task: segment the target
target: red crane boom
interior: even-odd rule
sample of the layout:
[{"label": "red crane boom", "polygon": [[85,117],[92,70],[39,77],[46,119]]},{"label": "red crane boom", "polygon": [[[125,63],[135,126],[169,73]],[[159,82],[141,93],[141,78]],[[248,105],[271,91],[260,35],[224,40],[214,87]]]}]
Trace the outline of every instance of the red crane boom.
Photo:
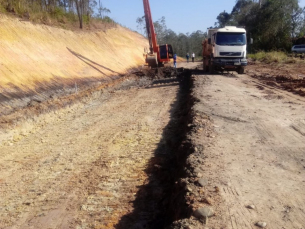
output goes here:
[{"label": "red crane boom", "polygon": [[147,34],[149,42],[150,47],[150,51],[146,56],[146,62],[148,65],[153,67],[158,66],[163,66],[165,62],[166,63],[170,61],[170,58],[173,58],[173,50],[171,45],[170,44],[160,45],[157,44],[157,39],[153,23],[149,1],[150,0],[143,0],[144,9],[146,25]]}]

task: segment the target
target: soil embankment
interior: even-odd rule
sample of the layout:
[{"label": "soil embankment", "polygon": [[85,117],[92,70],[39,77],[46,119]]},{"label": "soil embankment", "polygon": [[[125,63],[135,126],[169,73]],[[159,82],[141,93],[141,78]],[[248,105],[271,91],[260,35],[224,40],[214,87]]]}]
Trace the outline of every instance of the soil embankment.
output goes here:
[{"label": "soil embankment", "polygon": [[51,96],[53,92],[65,94],[81,90],[83,86],[107,81],[111,77],[116,77],[127,73],[129,69],[137,67],[144,64],[143,51],[147,44],[147,40],[141,35],[119,26],[103,31],[80,31],[76,32],[42,25],[36,25],[29,22],[10,18],[0,15],[0,53],[1,57],[0,70],[1,74],[0,83],[0,98],[1,114],[10,112],[14,109],[27,105],[33,99],[39,102]]}]

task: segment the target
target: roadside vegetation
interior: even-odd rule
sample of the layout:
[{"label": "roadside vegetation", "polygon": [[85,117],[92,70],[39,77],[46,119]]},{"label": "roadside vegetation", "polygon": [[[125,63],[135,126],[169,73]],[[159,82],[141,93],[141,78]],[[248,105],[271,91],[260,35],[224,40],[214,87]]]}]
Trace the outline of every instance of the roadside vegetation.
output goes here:
[{"label": "roadside vegetation", "polygon": [[[179,56],[185,58],[187,53],[191,56],[194,51],[196,58],[202,58],[202,41],[207,37],[207,33],[200,30],[195,31],[191,33],[185,33],[187,34],[181,33],[177,34],[166,26],[166,20],[164,16],[154,22],[154,26],[157,36],[157,40],[159,44],[171,44],[173,48],[175,53]],[[140,31],[142,35],[146,36],[146,29],[145,16],[136,18],[137,26],[138,30]]]},{"label": "roadside vegetation", "polygon": [[[305,44],[305,8],[301,8],[297,0],[237,0],[230,13],[224,11],[219,14],[213,27],[217,28],[231,25],[245,27],[249,38],[253,38],[254,42],[249,48],[250,53],[257,53],[258,59],[264,58],[258,56],[266,56],[268,51],[277,50],[289,53],[293,44]],[[102,5],[102,0],[4,0],[0,0],[0,13],[13,14],[25,20],[48,25],[59,26],[66,29],[81,28],[102,28],[98,25],[115,26],[116,24],[108,15],[112,12]],[[191,33],[176,33],[166,26],[165,16],[154,22],[154,24],[159,44],[172,44],[174,51],[177,55],[185,58],[188,52],[190,56],[194,51],[196,58],[202,58],[202,42],[207,36],[205,31],[198,30]],[[146,32],[144,16],[136,19],[138,25],[138,29],[144,36]],[[272,51],[268,56],[272,60],[279,61],[281,53],[275,55]]]},{"label": "roadside vegetation", "polygon": [[[297,0],[237,0],[230,13],[223,11],[217,16],[215,24],[209,28],[219,28],[227,26],[233,26],[244,27],[247,31],[248,39],[252,38],[254,42],[249,47],[250,53],[257,53],[254,57],[258,60],[266,59],[269,62],[280,62],[287,58],[286,53],[291,52],[292,45],[297,44],[305,44],[305,8],[301,8]],[[199,30],[192,33],[181,33],[177,34],[166,26],[165,17],[163,17],[153,23],[156,31],[159,44],[163,44],[167,43],[172,45],[178,56],[185,57],[186,53],[195,53],[196,57],[202,58],[202,41],[207,37],[207,33]],[[144,35],[146,36],[145,17],[137,17],[138,29]],[[277,49],[278,52],[272,51]],[[264,50],[262,53],[260,50]]]},{"label": "roadside vegetation", "polygon": [[254,54],[248,54],[248,57],[256,61],[259,61],[267,63],[271,63],[276,62],[278,63],[287,61],[289,57],[288,57],[286,53],[282,52],[275,51],[267,52],[261,51]]},{"label": "roadside vegetation", "polygon": [[108,15],[110,12],[110,10],[103,6],[100,0],[99,1],[93,0],[54,0],[50,1],[46,0],[0,0],[0,13],[12,14],[21,18],[24,20],[28,20],[36,23],[40,23],[49,25],[58,26],[71,29],[76,27],[83,28],[88,28],[95,27],[99,23],[106,23],[114,25],[116,24]]},{"label": "roadside vegetation", "polygon": [[253,61],[257,61],[262,62],[267,64],[274,63],[282,63],[286,64],[299,63],[303,62],[304,64],[304,54],[288,54],[284,52],[280,51],[272,51],[268,52],[260,51],[253,54],[248,54],[248,58],[252,59]]},{"label": "roadside vegetation", "polygon": [[[252,53],[258,52],[260,50],[268,51],[279,50],[290,52],[293,44],[305,44],[305,8],[301,8],[299,5],[298,0],[244,0],[237,0],[236,3],[232,9],[231,13],[224,11],[219,14],[214,27],[237,26],[245,27],[249,38],[253,38],[253,44],[250,48]],[[277,54],[276,59],[278,58],[279,54]],[[270,55],[273,56],[272,52]]]}]

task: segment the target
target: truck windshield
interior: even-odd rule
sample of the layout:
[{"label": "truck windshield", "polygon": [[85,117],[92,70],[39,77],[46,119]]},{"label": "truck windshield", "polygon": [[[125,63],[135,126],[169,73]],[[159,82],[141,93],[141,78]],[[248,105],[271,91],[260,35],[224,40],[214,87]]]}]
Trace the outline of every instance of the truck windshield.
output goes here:
[{"label": "truck windshield", "polygon": [[225,45],[238,46],[242,46],[246,44],[246,34],[244,33],[232,33],[218,32],[216,38],[216,44],[219,45],[223,46]]}]

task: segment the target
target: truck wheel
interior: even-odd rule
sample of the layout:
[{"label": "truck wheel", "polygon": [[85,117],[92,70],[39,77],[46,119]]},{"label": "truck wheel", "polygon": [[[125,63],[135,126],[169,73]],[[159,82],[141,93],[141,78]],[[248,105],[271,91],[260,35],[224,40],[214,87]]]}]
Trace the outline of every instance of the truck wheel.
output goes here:
[{"label": "truck wheel", "polygon": [[214,66],[210,61],[209,63],[209,73],[212,74],[214,73]]},{"label": "truck wheel", "polygon": [[207,64],[208,62],[206,58],[204,58],[203,61],[203,70],[204,72],[208,72],[209,70],[209,65]]},{"label": "truck wheel", "polygon": [[164,67],[164,63],[160,62],[158,62],[158,67]]},{"label": "truck wheel", "polygon": [[238,70],[238,74],[244,74],[244,67],[239,67]]}]

